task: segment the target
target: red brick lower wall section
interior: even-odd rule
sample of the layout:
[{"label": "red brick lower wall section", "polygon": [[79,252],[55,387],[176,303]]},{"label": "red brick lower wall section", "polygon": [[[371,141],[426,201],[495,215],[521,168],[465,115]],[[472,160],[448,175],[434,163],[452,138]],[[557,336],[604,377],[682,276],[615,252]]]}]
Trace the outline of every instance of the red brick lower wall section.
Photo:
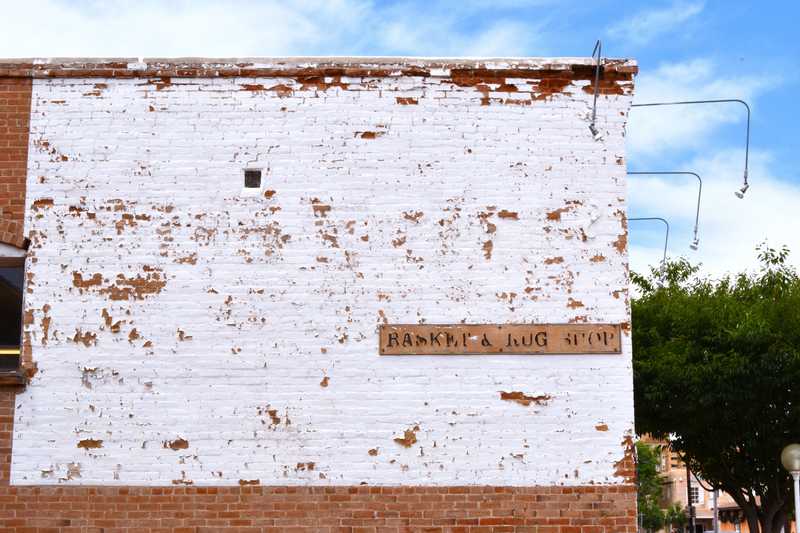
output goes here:
[{"label": "red brick lower wall section", "polygon": [[219,531],[398,532],[412,531],[453,532],[609,533],[616,532],[634,533],[636,520],[635,495],[633,486],[602,486],[571,488],[548,487],[534,488],[487,487],[258,487],[59,487],[14,486],[0,488],[0,525],[3,531],[136,531],[193,533]]}]

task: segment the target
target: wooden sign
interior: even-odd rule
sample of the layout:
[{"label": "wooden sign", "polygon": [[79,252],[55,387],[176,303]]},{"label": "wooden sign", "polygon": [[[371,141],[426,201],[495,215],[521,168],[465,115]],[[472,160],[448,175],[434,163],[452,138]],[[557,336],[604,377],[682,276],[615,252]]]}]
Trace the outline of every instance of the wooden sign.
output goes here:
[{"label": "wooden sign", "polygon": [[611,324],[548,324],[544,325],[512,324],[466,324],[436,325],[423,324],[419,325],[381,325],[379,355],[478,355],[501,354],[621,354],[620,326]]}]

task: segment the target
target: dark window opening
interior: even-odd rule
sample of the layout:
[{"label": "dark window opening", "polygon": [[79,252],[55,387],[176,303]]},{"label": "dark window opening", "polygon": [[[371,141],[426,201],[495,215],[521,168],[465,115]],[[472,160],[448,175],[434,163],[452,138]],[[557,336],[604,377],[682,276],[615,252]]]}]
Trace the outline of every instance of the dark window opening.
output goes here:
[{"label": "dark window opening", "polygon": [[24,268],[24,263],[23,259],[0,258],[0,317],[3,317],[0,321],[0,371],[17,371],[20,363],[20,348],[22,328],[22,319]]},{"label": "dark window opening", "polygon": [[261,170],[245,170],[245,176],[244,174],[245,184],[245,188],[261,188]]}]

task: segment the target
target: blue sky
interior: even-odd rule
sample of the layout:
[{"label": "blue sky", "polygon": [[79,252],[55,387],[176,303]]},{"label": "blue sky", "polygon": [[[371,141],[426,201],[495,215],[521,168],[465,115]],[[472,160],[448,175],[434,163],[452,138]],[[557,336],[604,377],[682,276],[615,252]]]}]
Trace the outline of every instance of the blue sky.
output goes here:
[{"label": "blue sky", "polygon": [[[96,56],[157,57],[192,56],[379,55],[422,56],[589,56],[597,38],[603,41],[605,55],[639,60],[636,102],[678,99],[744,98],[752,105],[750,190],[743,201],[732,195],[740,183],[743,167],[744,109],[735,105],[633,111],[628,131],[628,164],[630,170],[686,170],[701,173],[705,183],[700,225],[701,248],[697,253],[689,250],[696,194],[696,183],[676,176],[631,178],[629,216],[662,216],[671,222],[670,256],[687,256],[716,274],[755,266],[755,246],[767,237],[772,245],[786,244],[794,249],[793,262],[800,267],[800,98],[800,41],[797,24],[800,19],[800,2],[787,0],[762,2],[710,0],[648,1],[522,0],[398,1],[333,0],[189,2],[32,0],[5,4],[0,44],[0,57]],[[660,227],[641,223],[631,225],[631,267],[640,270],[659,259],[664,234]]]}]

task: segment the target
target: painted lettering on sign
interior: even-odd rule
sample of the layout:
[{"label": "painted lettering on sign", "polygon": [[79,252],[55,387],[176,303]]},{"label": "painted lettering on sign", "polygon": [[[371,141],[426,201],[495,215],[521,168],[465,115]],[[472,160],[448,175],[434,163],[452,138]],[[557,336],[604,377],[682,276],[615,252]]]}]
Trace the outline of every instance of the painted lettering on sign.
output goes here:
[{"label": "painted lettering on sign", "polygon": [[516,324],[471,324],[437,325],[422,324],[418,325],[381,325],[380,330],[380,355],[468,355],[491,354],[576,354],[599,353],[621,353],[620,326],[609,324],[554,324],[538,325]]}]

